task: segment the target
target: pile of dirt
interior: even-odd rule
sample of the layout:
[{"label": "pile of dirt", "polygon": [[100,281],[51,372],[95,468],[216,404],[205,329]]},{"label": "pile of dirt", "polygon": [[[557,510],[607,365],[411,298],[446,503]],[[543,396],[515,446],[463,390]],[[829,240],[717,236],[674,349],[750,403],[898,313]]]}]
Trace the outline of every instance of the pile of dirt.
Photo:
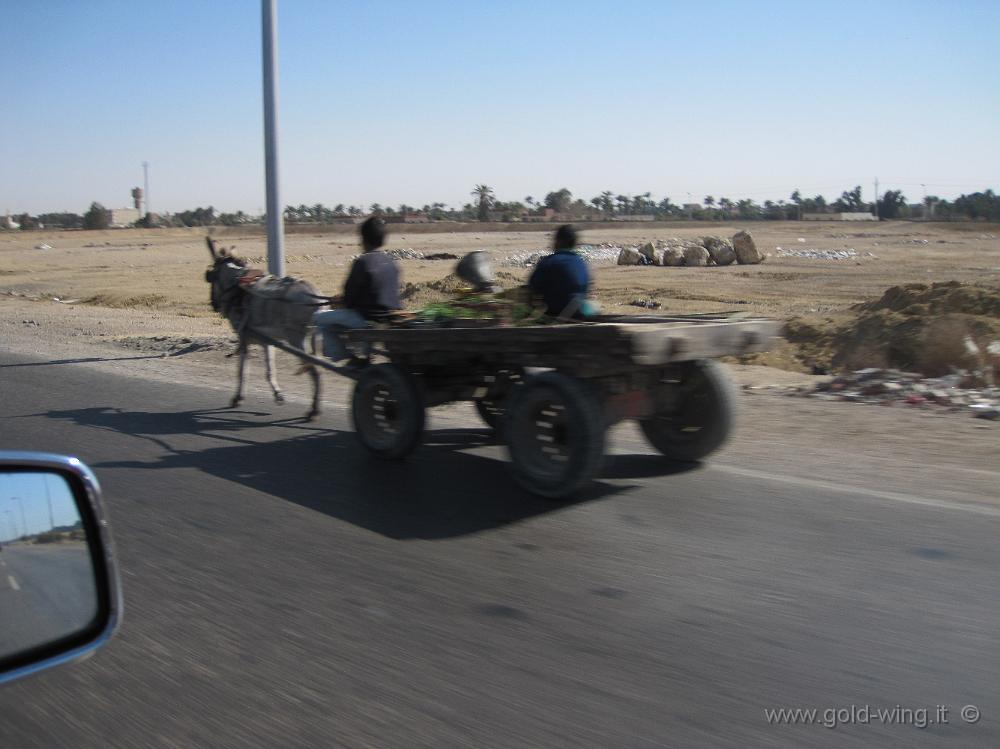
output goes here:
[{"label": "pile of dirt", "polygon": [[439,280],[426,282],[406,283],[399,295],[406,308],[411,309],[421,308],[429,304],[447,301],[454,298],[457,293],[470,285],[456,275],[452,273]]},{"label": "pile of dirt", "polygon": [[888,310],[910,316],[921,316],[954,313],[1000,318],[1000,289],[984,286],[972,286],[953,281],[930,284],[913,283],[889,288],[878,301],[856,305],[854,309],[868,311]]},{"label": "pile of dirt", "polygon": [[941,376],[957,370],[990,372],[1000,365],[1000,357],[993,353],[1000,344],[1000,288],[982,285],[969,285],[953,281],[933,284],[910,284],[888,288],[879,300],[856,305],[845,319],[827,318],[821,321],[793,318],[786,326],[786,337],[795,349],[795,359],[807,368],[844,372],[870,367],[895,368],[930,376]]}]

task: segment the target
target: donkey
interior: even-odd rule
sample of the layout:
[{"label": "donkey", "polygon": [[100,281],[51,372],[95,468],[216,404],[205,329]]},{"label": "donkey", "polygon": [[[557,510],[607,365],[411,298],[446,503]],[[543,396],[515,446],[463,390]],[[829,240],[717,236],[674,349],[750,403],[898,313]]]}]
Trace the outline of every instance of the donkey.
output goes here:
[{"label": "donkey", "polygon": [[[288,277],[279,279],[265,275],[262,271],[245,267],[247,262],[222,248],[217,250],[211,237],[205,237],[213,262],[205,277],[211,286],[211,306],[227,319],[238,336],[239,359],[236,391],[229,406],[236,408],[243,400],[244,372],[249,345],[254,342],[263,346],[267,380],[277,403],[284,400],[274,375],[274,354],[272,346],[254,336],[254,331],[278,340],[304,351],[307,339],[312,340],[312,317],[314,310],[327,308],[325,300],[309,282]],[[307,420],[314,420],[320,413],[320,375],[315,365],[305,363],[300,371],[308,372],[313,381],[313,398],[311,410],[306,415]]]}]

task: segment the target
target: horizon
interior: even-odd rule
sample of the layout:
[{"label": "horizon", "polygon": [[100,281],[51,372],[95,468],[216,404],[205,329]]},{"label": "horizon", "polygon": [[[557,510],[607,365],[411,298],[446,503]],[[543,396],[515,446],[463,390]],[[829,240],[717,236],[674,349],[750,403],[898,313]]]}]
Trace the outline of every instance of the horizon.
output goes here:
[{"label": "horizon", "polygon": [[[945,13],[932,2],[845,3],[833,8],[804,8],[790,2],[718,3],[707,9],[637,0],[618,5],[612,18],[597,2],[551,3],[541,9],[519,0],[498,8],[457,8],[447,3],[330,6],[316,1],[279,4],[278,30],[281,203],[287,205],[422,206],[436,201],[461,210],[475,184],[488,184],[503,203],[566,188],[585,203],[605,190],[682,204],[714,198],[787,201],[793,190],[832,201],[858,184],[870,202],[876,177],[881,190],[901,190],[910,204],[996,188],[1000,153],[993,131],[1000,114],[1000,95],[989,62],[998,58],[990,33],[1000,26],[1000,5],[969,1]],[[80,6],[65,1],[7,11],[8,28],[17,28],[0,54],[10,78],[0,140],[6,146],[0,204],[6,214],[84,213],[93,201],[110,208],[130,207],[129,190],[143,186],[142,162],[150,162],[150,210],[170,214],[211,204],[219,212],[263,213],[264,191],[259,4],[224,0],[207,7],[187,0],[152,9],[114,0]]]}]

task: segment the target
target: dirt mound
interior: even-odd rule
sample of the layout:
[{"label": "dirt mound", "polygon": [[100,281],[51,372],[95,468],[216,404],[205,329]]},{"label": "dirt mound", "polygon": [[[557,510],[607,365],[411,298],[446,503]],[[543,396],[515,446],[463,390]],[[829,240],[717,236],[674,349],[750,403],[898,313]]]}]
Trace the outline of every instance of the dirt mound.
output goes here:
[{"label": "dirt mound", "polygon": [[930,285],[911,284],[889,288],[878,301],[860,304],[853,308],[854,314],[847,319],[816,321],[794,318],[787,323],[786,338],[796,347],[795,358],[807,367],[844,371],[873,367],[891,367],[937,377],[955,370],[975,370],[990,369],[997,364],[987,350],[991,343],[1000,340],[1000,289],[947,282]]},{"label": "dirt mound", "polygon": [[445,301],[453,298],[458,291],[468,288],[469,284],[453,273],[435,281],[414,283],[406,283],[399,296],[407,308],[419,308],[428,304]]},{"label": "dirt mound", "polygon": [[971,286],[962,284],[956,281],[950,281],[928,285],[917,283],[888,288],[879,301],[859,304],[854,308],[864,311],[888,310],[912,316],[917,315],[956,313],[980,316],[1000,317],[1000,289],[982,286]]}]

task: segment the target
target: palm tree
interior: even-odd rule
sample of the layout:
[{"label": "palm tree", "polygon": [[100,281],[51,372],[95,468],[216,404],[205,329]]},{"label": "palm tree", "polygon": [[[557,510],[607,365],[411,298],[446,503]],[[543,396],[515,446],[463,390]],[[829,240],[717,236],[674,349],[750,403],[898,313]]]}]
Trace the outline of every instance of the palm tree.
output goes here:
[{"label": "palm tree", "polygon": [[607,214],[611,214],[613,210],[613,204],[614,192],[606,190],[601,193],[600,198],[602,208]]},{"label": "palm tree", "polygon": [[489,211],[494,202],[494,194],[492,188],[484,184],[475,185],[475,187],[471,194],[478,197],[478,220],[484,222],[489,220]]},{"label": "palm tree", "polygon": [[790,195],[790,199],[796,206],[796,219],[801,221],[802,203],[802,199],[800,191],[797,189]]},{"label": "palm tree", "polygon": [[651,192],[646,192],[636,196],[633,200],[633,212],[639,214],[643,214],[646,210],[650,202]]}]

